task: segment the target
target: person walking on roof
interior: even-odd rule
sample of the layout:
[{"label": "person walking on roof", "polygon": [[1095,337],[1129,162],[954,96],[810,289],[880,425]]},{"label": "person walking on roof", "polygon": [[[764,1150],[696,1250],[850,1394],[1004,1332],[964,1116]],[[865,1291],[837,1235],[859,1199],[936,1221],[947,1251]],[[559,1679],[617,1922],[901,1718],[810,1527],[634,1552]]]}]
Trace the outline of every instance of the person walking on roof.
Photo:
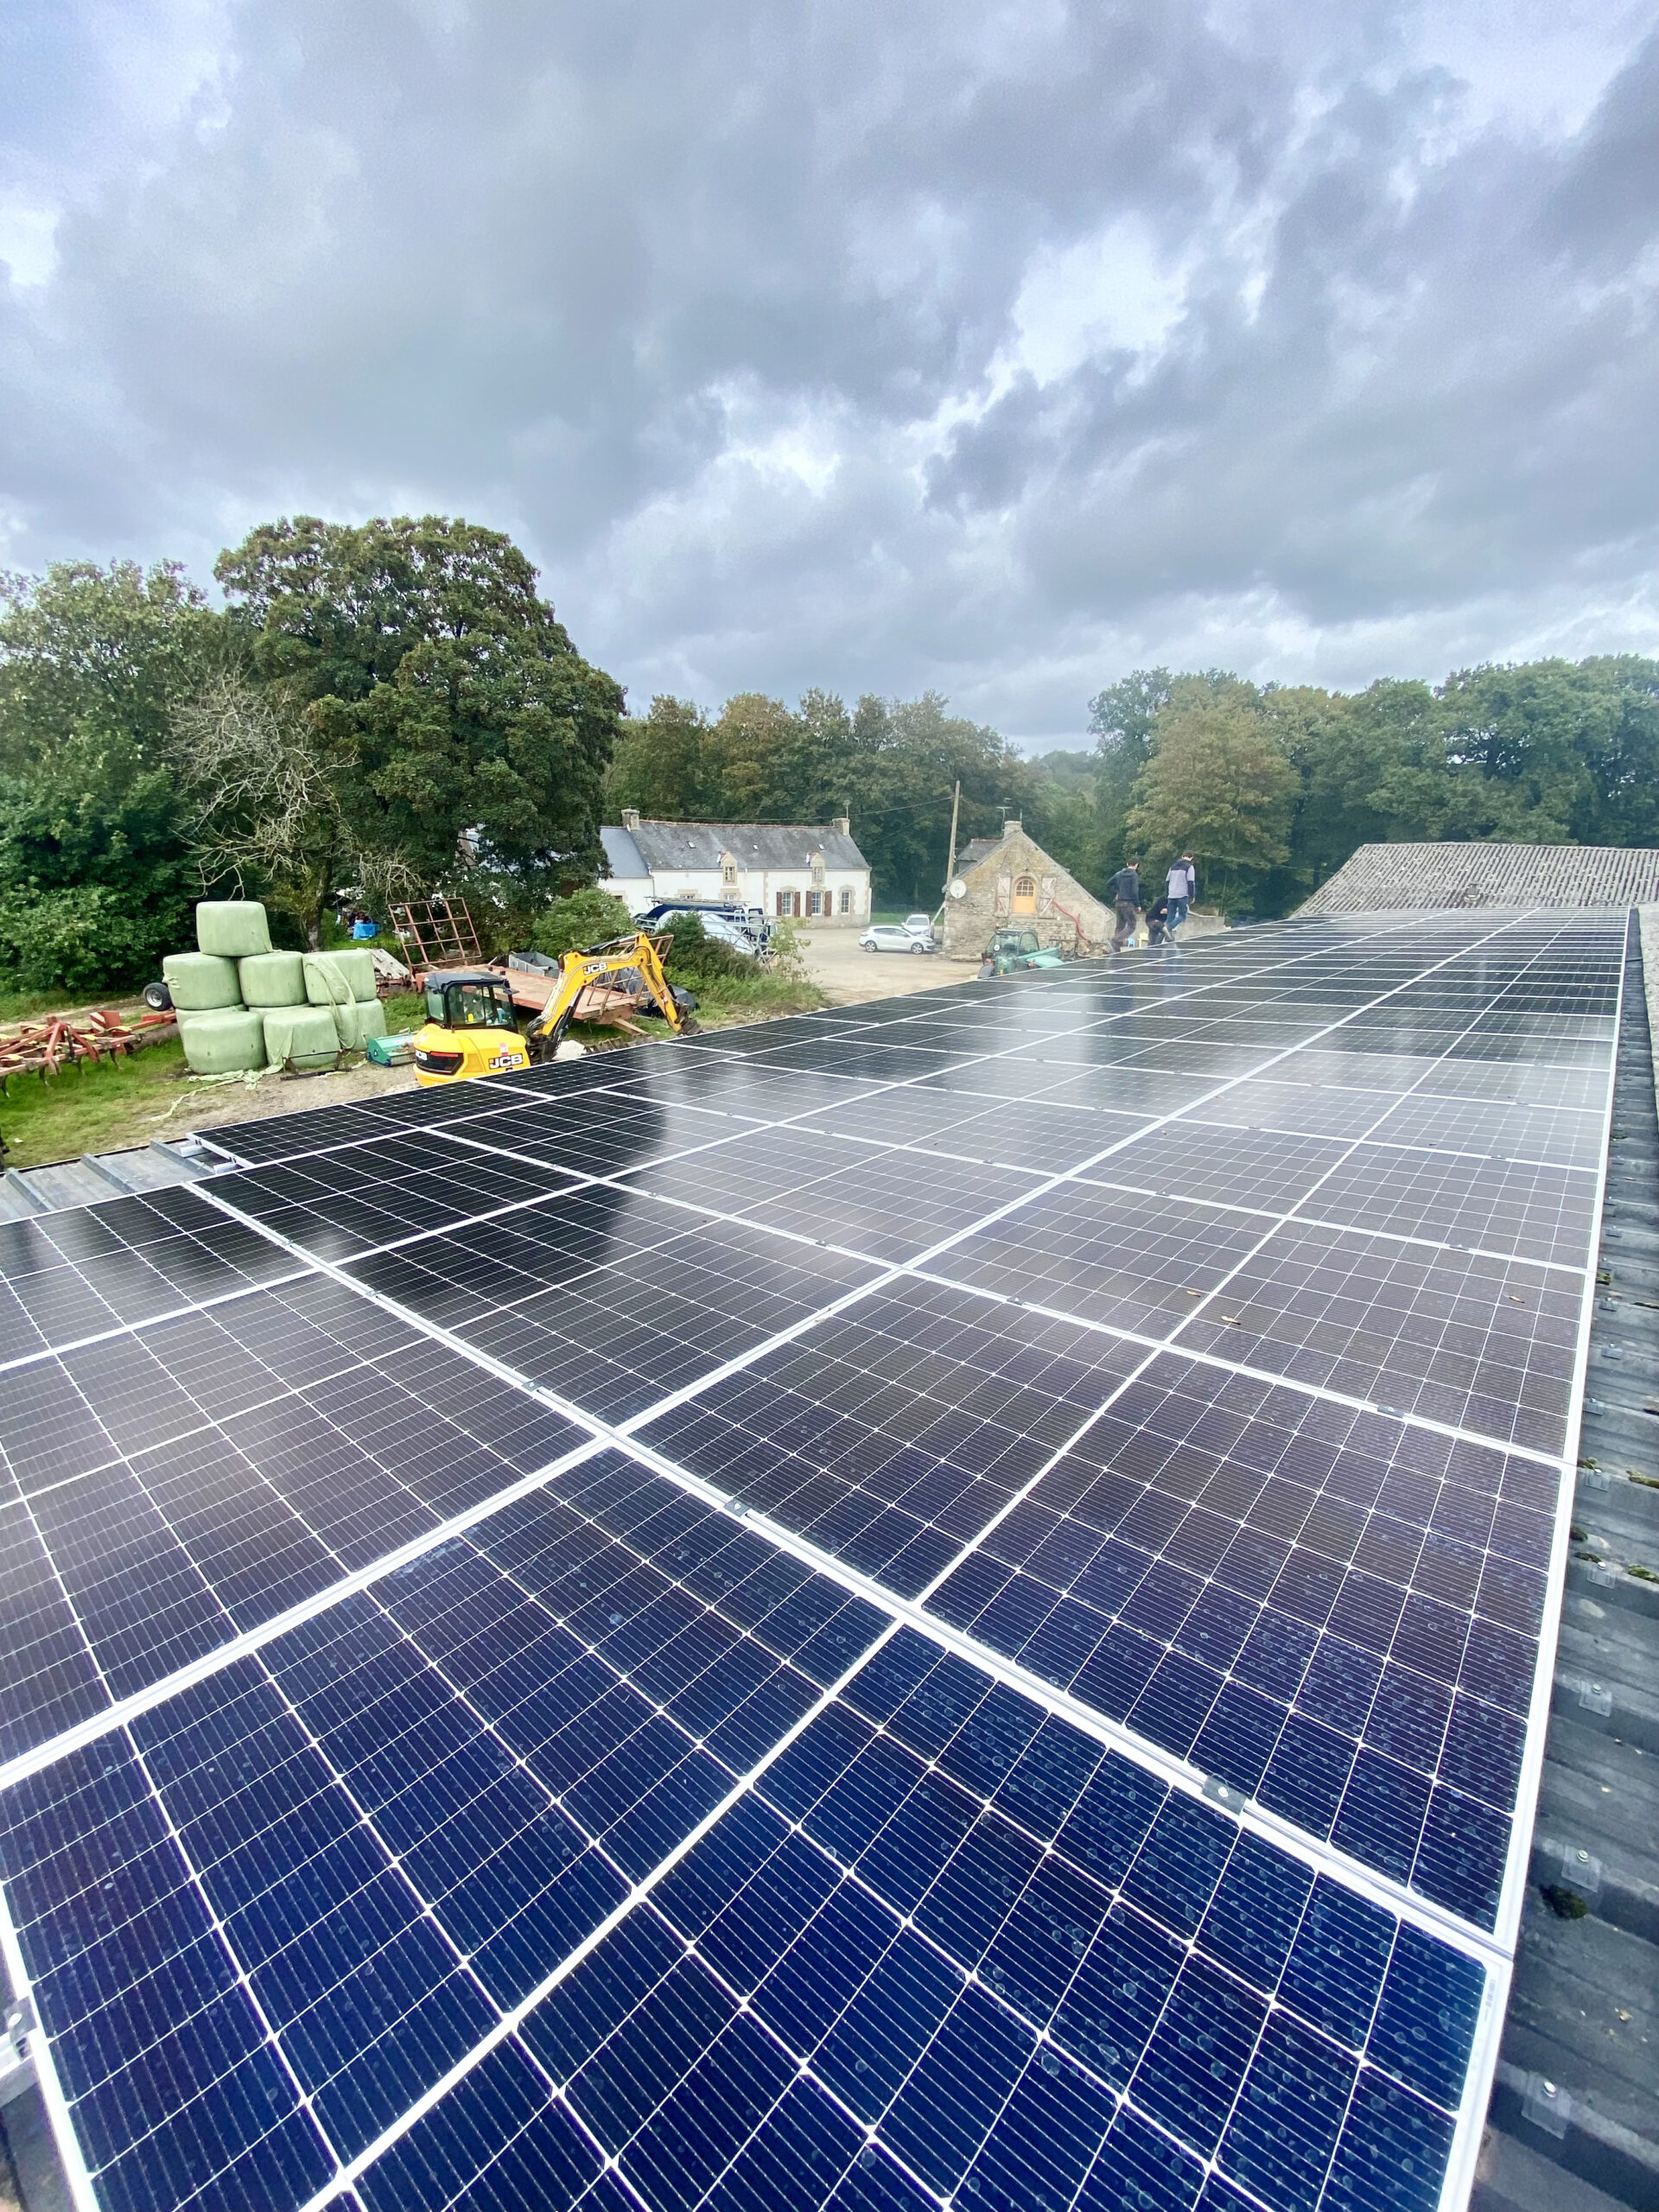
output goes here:
[{"label": "person walking on roof", "polygon": [[1111,940],[1113,953],[1122,953],[1127,942],[1133,939],[1141,918],[1141,895],[1138,858],[1131,858],[1110,880],[1108,888],[1115,907],[1116,925]]},{"label": "person walking on roof", "polygon": [[1196,896],[1196,872],[1192,855],[1184,855],[1170,867],[1167,875],[1167,894],[1169,907],[1167,926],[1172,935],[1187,917],[1190,900]]}]

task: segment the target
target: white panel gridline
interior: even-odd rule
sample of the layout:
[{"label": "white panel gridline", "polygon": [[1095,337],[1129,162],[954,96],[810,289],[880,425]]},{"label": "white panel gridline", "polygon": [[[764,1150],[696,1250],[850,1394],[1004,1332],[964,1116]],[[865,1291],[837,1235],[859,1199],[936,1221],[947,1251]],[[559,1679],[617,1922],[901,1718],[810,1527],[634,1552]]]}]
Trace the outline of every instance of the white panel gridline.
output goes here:
[{"label": "white panel gridline", "polygon": [[[1306,1004],[1298,1008],[1294,1025],[1303,1033],[1299,1038],[1285,1039],[1281,1029],[1269,1044],[1241,1046],[1236,1038],[1219,1039],[1208,1056],[1213,1063],[1243,1053],[1248,1057],[1249,1066],[1217,1065],[1207,1081],[1194,1075],[1192,1079],[1192,1099],[1179,1107],[1150,1116],[1141,1127],[1109,1140],[1100,1148],[1101,1157],[1091,1156],[1086,1164],[1091,1178],[1108,1174],[1116,1182],[1124,1154],[1131,1155],[1143,1132],[1190,1127],[1206,1107],[1214,1116],[1224,1111],[1225,1099],[1247,1085],[1282,1079],[1283,1064],[1300,1051],[1328,1047],[1329,1039],[1356,1021],[1369,1008],[1411,990],[1423,975],[1442,974],[1476,956],[1476,946],[1465,941],[1433,952],[1433,959],[1424,959],[1424,925],[1414,922],[1409,933],[1417,940],[1402,957],[1395,950],[1399,935],[1399,925],[1368,931],[1363,927],[1323,935],[1318,945],[1310,945],[1308,931],[1291,929],[1255,934],[1247,952],[1243,947],[1233,947],[1224,965],[1229,971],[1247,969],[1250,962],[1257,974],[1263,953],[1279,952],[1282,956],[1274,966],[1281,974],[1316,964],[1321,978],[1334,969],[1339,971],[1324,988],[1330,995],[1326,1006],[1315,1002],[1319,985],[1309,985]],[[1236,1805],[1229,1809],[1247,1831],[1268,1834],[1314,1863],[1335,1871],[1340,1879],[1358,1892],[1372,1894],[1423,1926],[1434,1926],[1485,1961],[1491,1979],[1486,2020],[1475,2062],[1471,2067],[1469,2095],[1465,2099],[1459,2158],[1466,2162],[1477,2099],[1483,2101],[1484,2081],[1495,2054],[1497,2023],[1501,2020],[1501,1993],[1507,1978],[1507,1955],[1511,1943],[1517,1911],[1519,1866],[1523,1864],[1530,1791],[1524,1792],[1516,1824],[1516,1845],[1495,1938],[1484,1941],[1472,1932],[1449,1928],[1442,1916],[1427,1911],[1395,1885],[1377,1881],[1362,1868],[1319,1847],[1308,1848],[1306,1840],[1288,1832],[1274,1821]],[[752,1523],[785,1549],[850,1589],[858,1591],[899,1620],[925,1634],[937,1645],[957,1649],[998,1679],[1016,1686],[1023,1694],[1035,1698],[1048,1709],[1091,1728],[1103,1739],[1117,1744],[1148,1770],[1173,1782],[1186,1792],[1202,1787],[1203,1777],[1179,1763],[1109,1725],[1103,1726],[1098,1716],[1077,1710],[1074,1701],[1055,1694],[1050,1686],[1033,1679],[1001,1656],[963,1637],[923,1611],[927,1592],[900,1603],[879,1582],[852,1573],[833,1557],[804,1545],[791,1531],[768,1523],[764,1516],[752,1516]],[[1032,1044],[1017,1043],[987,1058],[962,1050],[961,1039],[953,1040],[953,1051],[929,1056],[930,1065],[911,1077],[864,1085],[871,1104],[865,1110],[874,1118],[884,1096],[899,1099],[928,1096],[928,1085],[971,1081],[976,1069],[981,1070],[988,1088],[984,1092],[963,1094],[983,1111],[993,1105],[998,1093],[993,1086],[1002,1078],[996,1074],[997,1068],[1035,1063],[1029,1071],[1058,1091],[1090,1065],[1089,1059],[1071,1059],[1065,1057],[1063,1044],[1069,1027],[1074,1037],[1080,1033],[1078,1023],[1067,1020],[1077,1008],[1067,999],[1081,998],[1071,976],[1040,1000],[1034,991],[1023,1004],[1014,1001],[1022,1027],[1030,1032]],[[872,1294],[912,1279],[911,1270],[948,1274],[950,1254],[976,1236],[982,1236],[999,1220],[1016,1219],[1035,1196],[1063,1189],[1077,1170],[1040,1178],[990,1210],[989,1215],[954,1230],[935,1244],[910,1255],[908,1268],[888,1266],[872,1286],[857,1287],[799,1320],[781,1338],[776,1334],[690,1384],[667,1402],[669,1405],[691,1402],[723,1378],[751,1368],[778,1350],[780,1341],[800,1338],[821,1325],[826,1314],[849,1310]],[[685,1470],[644,1448],[634,1433],[658,1419],[666,1408],[655,1402],[634,1416],[620,1431],[580,1407],[556,1399],[558,1410],[595,1440],[587,1452],[612,1440],[628,1447],[684,1491],[711,1497],[717,1493],[704,1483],[688,1477]],[[123,1726],[177,1692],[181,1683],[164,1681],[136,1699],[125,1699],[103,1721],[83,1726],[0,1773],[0,1782],[19,1780],[25,1772],[38,1772],[69,1749],[72,1742],[95,1742],[118,1717]],[[1447,1007],[1445,1018],[1438,1022],[1426,1021],[1420,1026],[1434,1033],[1434,1043],[1427,1034],[1417,1036],[1407,1049],[1424,1056],[1427,1063],[1412,1090],[1419,1096],[1458,1096],[1436,1091],[1432,1087],[1436,1070],[1444,1078],[1446,1060],[1434,1048],[1478,1025],[1469,1021],[1467,1008]],[[1380,956],[1395,951],[1400,974],[1359,1007],[1337,1011],[1345,995],[1343,966],[1359,964],[1376,975]],[[842,1025],[839,1018],[824,1027],[849,1046],[868,1036],[874,1042],[897,1025],[931,1018],[911,1001],[903,1013],[885,1007],[880,1010],[880,1019]],[[275,1636],[295,1624],[294,1619],[271,1624],[269,1628],[228,1641],[221,1653],[206,1656],[188,1670],[191,1678],[200,1680],[210,1676],[217,1667],[247,1656]],[[1524,965],[1547,977],[1558,947],[1571,963],[1576,935],[1573,925],[1553,922],[1541,926],[1535,920],[1530,925],[1544,939]],[[506,1378],[512,1371],[480,1356],[475,1349],[414,1313],[403,1313],[402,1318],[426,1336],[448,1344],[461,1356]],[[1529,926],[1529,918],[1511,916],[1497,925],[1471,930],[1472,918],[1460,918],[1447,934],[1471,938],[1488,948]],[[464,1127],[444,1120],[421,1116],[423,1135],[435,1136],[441,1144],[448,1140],[458,1154],[474,1148],[467,1144]],[[1437,1126],[1432,1119],[1422,1128],[1422,1139],[1439,1140],[1440,1149],[1435,1157],[1443,1162],[1453,1147],[1446,1144],[1446,1135],[1465,1135],[1471,1124],[1471,1108],[1462,1109],[1460,1127]],[[1167,1058],[1164,1047],[1154,1038],[1144,1040],[1131,1029],[1121,1038],[1136,1047],[1135,1065],[1156,1068],[1160,1059]],[[301,1266],[345,1284],[353,1282],[349,1274],[324,1261],[320,1266],[301,1246],[289,1247]],[[960,1026],[959,999],[950,993],[930,994],[938,1001],[938,1027]],[[1536,1758],[1540,1751],[1541,1707],[1535,1705],[1529,1752],[1530,1785],[1535,1788]],[[334,1592],[321,1592],[300,1611],[313,1618],[338,1600],[346,1585],[337,1585]],[[350,1577],[351,1587],[364,1588],[386,1569],[386,1561],[372,1566]],[[496,1500],[484,1502],[457,1520],[455,1525],[487,1518],[499,1509]],[[1198,992],[1225,992],[1240,976],[1232,971],[1197,987]],[[1575,1390],[1581,1390],[1586,1332],[1581,1325],[1576,1349]],[[403,1556],[412,1560],[426,1553],[437,1540],[436,1535],[405,1546]],[[1592,1230],[1599,1201],[1599,1176],[1594,1178],[1595,1198],[1583,1219],[1585,1235]],[[495,1114],[492,1147],[512,1154],[518,1145],[505,1145],[500,1131],[503,1116]],[[1206,1350],[1202,1356],[1211,1365],[1224,1370],[1244,1365]],[[1143,1368],[1158,1357],[1167,1339],[1158,1338],[1147,1340]],[[557,1205],[558,1200],[534,1198],[516,1203],[511,1211]],[[734,1217],[725,1208],[711,1208],[705,1204],[696,1211],[715,1222]],[[1557,1270],[1584,1281],[1588,1294],[1588,1278],[1583,1267],[1556,1262]],[[1397,1113],[1402,1094],[1395,1090],[1380,1112],[1378,1121]],[[881,1156],[888,1162],[901,1162],[906,1150],[902,1138],[897,1148],[881,1147]],[[822,1100],[803,1109],[794,1119],[810,1125],[815,1114],[823,1116]],[[619,1176],[581,1176],[578,1185],[615,1185]],[[1603,958],[1603,975],[1598,980],[1605,983],[1611,976],[1616,990],[1618,963]],[[1359,1140],[1358,1132],[1351,1139],[1344,1128],[1343,1143],[1338,1148],[1345,1160]],[[517,1494],[528,1491],[543,1477],[532,1476],[512,1486]],[[715,1149],[743,1141],[741,1131],[715,1141]],[[1306,1193],[1290,1208],[1299,1218],[1313,1218],[1306,1211]],[[1585,1102],[1573,1109],[1593,1122],[1596,1118],[1594,1107]],[[14,1938],[7,1944],[15,1974],[21,1966]],[[1453,2191],[1463,2168],[1455,2160],[1447,2190]],[[419,2113],[430,2109],[438,2094],[435,2090],[420,2101]],[[422,1241],[422,1230],[396,1241],[404,1247]],[[1560,1560],[1555,1562],[1554,1603],[1559,1604]],[[724,1067],[738,1065],[736,1055],[721,1055],[716,1064]],[[1563,1455],[1558,1452],[1537,1454],[1560,1466]],[[685,1202],[666,1193],[658,1202],[664,1205]],[[1092,1022],[1085,1020],[1081,1030],[1098,1029],[1102,1025],[1097,1015]],[[999,1524],[1012,1510],[1016,1499],[996,1516]],[[1376,1122],[1364,1122],[1363,1129],[1379,1135]],[[1007,1007],[1013,995],[1000,994],[997,1003]],[[1286,1212],[1273,1213],[1275,1226],[1289,1217]],[[1605,939],[1611,934],[1604,918],[1599,931]],[[1546,1643],[1553,1636],[1553,1618],[1546,1624]],[[402,2126],[412,2126],[418,2113],[407,2114]],[[927,1171],[921,1159],[915,1165],[918,1178]],[[562,1466],[582,1458],[582,1452],[568,1455]],[[1045,1038],[1061,1049],[1041,1050]],[[1201,1060],[1206,1055],[1188,1052],[1188,1061]],[[1453,1171],[1443,1166],[1434,1170],[1442,1178]],[[1489,995],[1500,998],[1505,987],[1503,982]],[[1539,1680],[1547,1681],[1548,1666],[1541,1665]],[[884,1046],[884,1067],[894,1063]],[[253,1227],[263,1228],[252,1217],[244,1217]],[[1121,1334],[1134,1341],[1137,1333],[1132,1330]],[[527,1124],[537,1119],[532,1112],[523,1117]],[[527,1148],[526,1159],[534,1161],[537,1154]],[[1611,1074],[1611,1061],[1605,1051],[1602,1056]],[[570,1961],[558,1970],[561,1974],[570,1970]],[[809,1243],[798,1233],[790,1241]],[[658,1067],[662,1065],[662,1054],[652,1055]],[[791,1044],[782,1048],[789,1054],[797,1049]],[[1571,983],[1564,987],[1565,996],[1571,997]],[[1484,1095],[1478,1088],[1468,1096],[1477,1097]],[[715,1061],[718,1046],[708,1055]],[[1120,1021],[1138,1020],[1132,1013]],[[1316,1389],[1310,1395],[1331,1395]],[[1362,1056],[1350,1055],[1350,1065]],[[1514,1069],[1516,1061],[1500,1062]],[[965,1156],[985,1159],[986,1153]],[[1423,1155],[1412,1147],[1420,1163]],[[1414,1243],[1422,1242],[1421,1236],[1410,1238]],[[1502,1096],[1503,1084],[1497,1085],[1497,1095]],[[1452,1239],[1434,1240],[1449,1245]],[[819,1127],[831,1126],[820,1119]],[[1202,967],[1196,958],[1192,968]]]}]

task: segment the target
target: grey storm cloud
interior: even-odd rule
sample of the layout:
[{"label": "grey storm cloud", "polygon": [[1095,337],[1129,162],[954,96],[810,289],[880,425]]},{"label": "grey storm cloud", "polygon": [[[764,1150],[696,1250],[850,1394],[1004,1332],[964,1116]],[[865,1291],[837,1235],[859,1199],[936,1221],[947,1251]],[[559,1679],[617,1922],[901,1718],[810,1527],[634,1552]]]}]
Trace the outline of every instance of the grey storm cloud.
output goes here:
[{"label": "grey storm cloud", "polygon": [[205,575],[217,547],[275,512],[457,511],[518,536],[582,645],[643,697],[656,690],[937,689],[1014,734],[1059,742],[1080,732],[1087,695],[1138,662],[1205,663],[1347,683],[1525,652],[1658,647],[1659,8],[1358,4],[1351,9],[918,0],[911,7],[567,0],[160,0],[143,12],[84,0],[16,0],[0,30],[0,560],[173,553]]}]

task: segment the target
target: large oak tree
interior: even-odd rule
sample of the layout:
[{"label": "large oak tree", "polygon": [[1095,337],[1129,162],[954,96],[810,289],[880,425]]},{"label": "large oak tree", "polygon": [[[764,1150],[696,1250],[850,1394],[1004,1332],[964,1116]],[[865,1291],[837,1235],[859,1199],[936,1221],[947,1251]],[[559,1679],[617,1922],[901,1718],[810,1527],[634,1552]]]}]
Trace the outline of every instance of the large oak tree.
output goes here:
[{"label": "large oak tree", "polygon": [[259,527],[215,565],[257,677],[302,699],[323,753],[346,836],[355,849],[431,889],[449,883],[464,865],[501,871],[524,887],[545,887],[599,868],[602,788],[624,702],[621,686],[583,658],[537,587],[537,570],[507,536],[454,518],[431,516],[344,525],[302,516]]}]

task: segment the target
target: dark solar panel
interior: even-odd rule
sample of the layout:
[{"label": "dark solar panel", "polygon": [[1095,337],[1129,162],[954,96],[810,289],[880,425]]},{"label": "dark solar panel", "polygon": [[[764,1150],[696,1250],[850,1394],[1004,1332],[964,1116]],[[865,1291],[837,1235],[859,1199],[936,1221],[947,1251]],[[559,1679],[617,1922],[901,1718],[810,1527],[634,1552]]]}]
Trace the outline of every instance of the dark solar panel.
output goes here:
[{"label": "dark solar panel", "polygon": [[693,2203],[937,2210],[944,2201],[1096,2212],[1427,2212],[1466,2190],[1517,1898],[1513,1840],[1568,1451],[1624,931],[1617,917],[1460,914],[1267,928],[1164,957],[1011,978],[219,1131],[240,1168],[201,1186],[0,1230],[0,1878],[88,2206],[139,2208]]}]

